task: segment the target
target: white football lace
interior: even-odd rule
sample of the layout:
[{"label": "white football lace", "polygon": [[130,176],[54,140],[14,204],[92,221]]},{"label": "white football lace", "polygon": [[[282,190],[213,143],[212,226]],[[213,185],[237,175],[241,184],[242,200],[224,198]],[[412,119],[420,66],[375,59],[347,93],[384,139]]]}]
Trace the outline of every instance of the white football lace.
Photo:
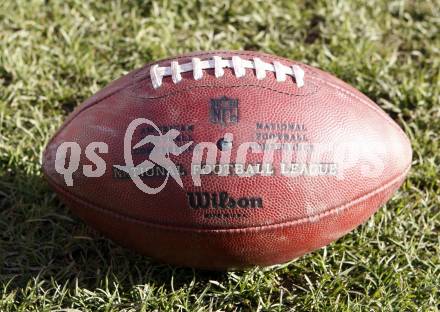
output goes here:
[{"label": "white football lace", "polygon": [[189,72],[193,71],[193,76],[195,80],[200,80],[203,76],[203,70],[208,69],[214,69],[215,78],[223,77],[224,73],[224,68],[232,68],[234,73],[237,78],[242,77],[246,74],[246,69],[255,69],[257,79],[262,81],[266,76],[266,71],[274,72],[277,81],[281,82],[285,81],[287,76],[294,77],[298,88],[304,87],[304,71],[299,65],[286,66],[276,61],[272,63],[267,63],[256,57],[251,60],[247,60],[243,59],[238,56],[234,56],[230,59],[223,59],[219,56],[213,56],[212,59],[204,60],[197,58],[192,58],[192,62],[180,64],[176,61],[172,61],[170,67],[161,67],[157,64],[150,67],[150,75],[152,84],[155,89],[159,88],[162,84],[163,77],[171,76],[173,83],[178,84],[182,79],[181,73]]}]

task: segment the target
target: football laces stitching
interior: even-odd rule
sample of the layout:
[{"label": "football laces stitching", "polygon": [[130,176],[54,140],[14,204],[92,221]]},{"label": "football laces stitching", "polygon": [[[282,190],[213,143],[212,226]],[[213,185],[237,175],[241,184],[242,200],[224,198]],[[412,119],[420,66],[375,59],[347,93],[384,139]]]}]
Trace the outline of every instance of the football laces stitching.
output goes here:
[{"label": "football laces stitching", "polygon": [[159,88],[162,84],[163,77],[171,76],[173,83],[177,84],[182,81],[182,77],[181,73],[192,72],[194,80],[199,80],[203,78],[203,70],[210,69],[214,69],[215,78],[221,78],[224,74],[224,68],[229,68],[233,69],[234,75],[238,78],[245,76],[247,69],[254,69],[258,80],[263,80],[266,76],[266,72],[273,72],[278,82],[285,82],[288,76],[294,78],[298,88],[304,87],[304,71],[299,65],[286,66],[277,61],[271,63],[263,62],[260,58],[256,57],[251,60],[242,59],[238,56],[233,56],[229,59],[224,59],[219,56],[213,56],[212,59],[202,60],[196,57],[192,58],[191,62],[180,64],[176,61],[172,61],[169,67],[161,67],[157,64],[151,66],[150,71],[150,77],[154,89]]}]

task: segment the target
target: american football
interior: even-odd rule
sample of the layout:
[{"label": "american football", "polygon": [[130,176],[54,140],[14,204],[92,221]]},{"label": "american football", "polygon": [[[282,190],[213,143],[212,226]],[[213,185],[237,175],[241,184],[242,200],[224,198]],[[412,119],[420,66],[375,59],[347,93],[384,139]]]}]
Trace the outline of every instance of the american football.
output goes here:
[{"label": "american football", "polygon": [[412,151],[408,138],[395,122],[377,105],[359,91],[330,74],[313,67],[287,59],[258,52],[236,51],[211,51],[187,54],[150,63],[115,81],[88,99],[73,112],[50,141],[43,155],[43,170],[48,182],[67,206],[85,222],[119,244],[160,261],[175,265],[211,269],[222,269],[272,265],[289,261],[333,242],[367,220],[402,184],[411,166]]}]

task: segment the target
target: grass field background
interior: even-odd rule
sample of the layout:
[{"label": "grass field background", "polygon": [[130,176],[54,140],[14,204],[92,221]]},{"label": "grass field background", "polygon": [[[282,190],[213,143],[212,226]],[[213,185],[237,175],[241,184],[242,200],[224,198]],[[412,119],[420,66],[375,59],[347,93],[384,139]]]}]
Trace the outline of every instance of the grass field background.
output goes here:
[{"label": "grass field background", "polygon": [[[440,275],[440,212],[439,168],[440,164],[440,1],[254,1],[201,1],[191,0],[146,2],[138,1],[0,1],[0,311],[49,311],[67,309],[84,311],[438,311]],[[404,130],[411,139],[413,148],[413,168],[408,179],[390,202],[365,224],[331,245],[284,265],[235,272],[215,273],[172,267],[154,262],[115,245],[90,229],[68,211],[49,188],[41,175],[41,156],[44,146],[71,110],[112,80],[151,60],[190,51],[210,49],[242,49],[263,51],[295,59],[327,70],[361,90],[380,105]]]}]

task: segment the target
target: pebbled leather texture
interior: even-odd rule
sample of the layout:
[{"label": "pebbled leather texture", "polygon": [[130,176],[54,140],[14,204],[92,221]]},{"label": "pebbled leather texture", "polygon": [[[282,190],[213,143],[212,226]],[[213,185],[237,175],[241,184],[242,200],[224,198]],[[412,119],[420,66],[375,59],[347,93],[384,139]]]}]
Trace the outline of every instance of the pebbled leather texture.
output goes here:
[{"label": "pebbled leather texture", "polygon": [[[141,253],[172,264],[213,269],[222,269],[282,263],[326,245],[347,233],[363,222],[391,197],[404,180],[411,163],[411,146],[404,132],[378,106],[357,90],[329,74],[315,68],[279,57],[256,52],[234,51],[212,51],[193,53],[148,64],[115,81],[79,106],[68,118],[49,143],[43,157],[43,170],[50,184],[68,206],[87,223],[118,243]],[[141,192],[130,179],[114,179],[111,166],[124,164],[123,140],[128,124],[136,118],[148,118],[159,126],[192,125],[194,130],[187,133],[193,142],[216,142],[227,133],[233,133],[233,156],[237,151],[237,147],[241,142],[259,141],[257,133],[284,132],[280,130],[261,131],[256,124],[281,124],[292,123],[304,125],[305,144],[331,147],[320,155],[320,163],[331,163],[344,146],[354,146],[358,155],[347,158],[347,162],[356,161],[345,168],[341,167],[338,176],[300,176],[290,177],[279,175],[245,177],[208,175],[201,177],[201,186],[194,186],[190,175],[182,176],[183,189],[171,177],[163,190],[154,196]],[[297,64],[305,70],[304,87],[298,89],[293,78],[277,83],[274,74],[268,72],[265,79],[258,81],[253,70],[247,70],[244,77],[236,78],[232,69],[225,68],[224,77],[216,78],[213,70],[204,70],[203,78],[195,81],[191,73],[183,73],[181,82],[175,85],[170,77],[164,77],[162,87],[153,90],[149,76],[150,65],[169,66],[174,59],[181,63],[191,62],[191,58],[208,59],[215,55],[227,58],[237,55],[244,59],[260,58],[269,64],[275,60],[287,66]],[[110,153],[98,155],[108,164],[103,177],[86,178],[79,169],[73,176],[74,187],[67,187],[63,178],[55,169],[56,149],[64,142],[77,142],[83,151],[90,142],[101,141],[108,144]],[[261,197],[263,205],[259,208],[190,208],[187,192],[227,193],[232,199]],[[239,122],[224,125],[210,122],[210,100],[225,97],[239,101]],[[170,158],[186,169],[191,169],[191,152]],[[163,176],[144,179],[151,186],[163,183]],[[261,154],[250,154],[246,160],[251,163],[262,162]],[[274,151],[274,164],[279,165],[281,161],[281,151]],[[80,165],[93,165],[82,152]],[[137,164],[145,159],[145,155],[132,156]],[[141,139],[141,135],[137,134],[136,143]]]}]

